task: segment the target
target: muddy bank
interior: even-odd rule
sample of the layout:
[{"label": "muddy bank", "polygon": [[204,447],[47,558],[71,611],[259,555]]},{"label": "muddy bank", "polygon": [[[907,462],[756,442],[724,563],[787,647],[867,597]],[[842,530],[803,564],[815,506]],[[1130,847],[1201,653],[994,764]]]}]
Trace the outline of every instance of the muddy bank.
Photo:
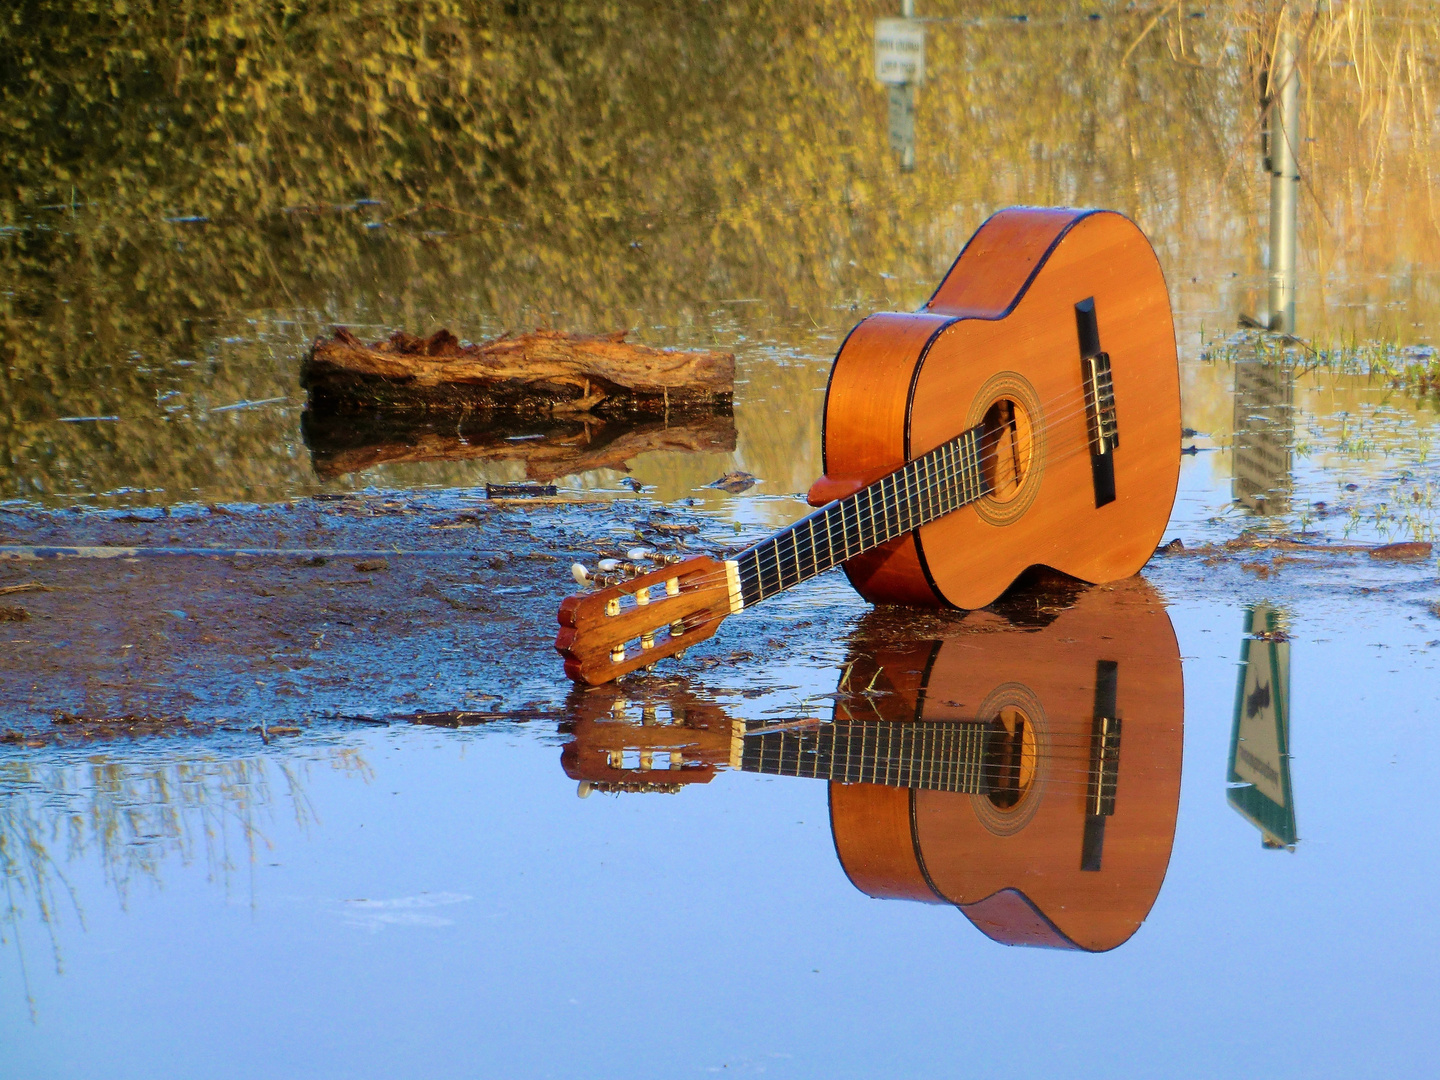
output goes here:
[{"label": "muddy bank", "polygon": [[[558,601],[574,590],[570,564],[620,556],[638,544],[662,553],[724,552],[755,538],[688,506],[664,506],[637,495],[490,500],[474,492],[454,492],[304,499],[274,506],[193,506],[135,513],[8,512],[0,516],[0,639],[8,658],[0,677],[0,730],[19,748],[155,735],[276,738],[326,724],[417,722],[457,728],[504,720],[563,719],[576,705],[553,645]],[[874,616],[834,572],[727,622],[715,638],[636,681],[662,697],[671,690],[713,701],[763,698],[763,710],[792,711],[801,703],[800,683],[834,684],[847,652],[877,634],[949,636],[998,616],[1018,622],[1066,602],[1064,592],[1020,590],[982,616],[894,609]],[[1302,536],[1246,535],[1226,543],[1166,549],[1144,571],[1163,596],[1290,604],[1314,619],[1410,620],[1440,644],[1440,581],[1432,552],[1376,552],[1363,544],[1330,544]],[[34,559],[35,552],[63,545],[82,554]]]},{"label": "muddy bank", "polygon": [[[558,707],[570,689],[552,647],[558,601],[575,588],[569,564],[620,555],[639,544],[663,553],[718,548],[735,540],[707,517],[635,497],[494,500],[458,493],[301,500],[271,507],[194,507],[144,513],[6,513],[0,519],[0,586],[5,604],[22,612],[0,632],[8,659],[0,678],[0,728],[32,736],[61,714],[95,724],[126,717],[181,718],[190,725],[302,725],[326,718],[527,712]],[[49,545],[83,550],[81,557],[15,559]],[[695,662],[722,663],[734,646],[719,641]]]}]

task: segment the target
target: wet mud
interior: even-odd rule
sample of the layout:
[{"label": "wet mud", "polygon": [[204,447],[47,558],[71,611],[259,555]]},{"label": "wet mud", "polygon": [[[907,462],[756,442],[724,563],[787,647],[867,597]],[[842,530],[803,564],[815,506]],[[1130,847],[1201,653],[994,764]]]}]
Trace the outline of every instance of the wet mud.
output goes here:
[{"label": "wet mud", "polygon": [[[558,602],[577,589],[569,567],[651,550],[655,557],[731,553],[746,542],[729,523],[691,507],[662,505],[644,497],[578,496],[500,499],[449,491],[297,500],[276,506],[194,506],[165,511],[66,513],[32,510],[0,516],[0,629],[9,660],[0,679],[0,739],[12,751],[154,736],[271,738],[370,722],[465,727],[501,721],[565,720],[592,689],[572,687],[553,648]],[[1044,625],[1088,589],[1060,576],[1032,573],[983,613],[870,608],[835,573],[727,621],[715,638],[623,681],[654,702],[678,696],[716,702],[763,697],[770,712],[802,714],[814,705],[785,669],[803,667],[808,682],[844,677],[841,649],[881,649],[887,639],[963,635],[998,620],[1019,627]],[[1440,633],[1440,575],[1429,543],[1359,544],[1297,534],[1249,533],[1222,542],[1163,545],[1142,575],[1168,600],[1266,602],[1320,611],[1363,601]]]}]

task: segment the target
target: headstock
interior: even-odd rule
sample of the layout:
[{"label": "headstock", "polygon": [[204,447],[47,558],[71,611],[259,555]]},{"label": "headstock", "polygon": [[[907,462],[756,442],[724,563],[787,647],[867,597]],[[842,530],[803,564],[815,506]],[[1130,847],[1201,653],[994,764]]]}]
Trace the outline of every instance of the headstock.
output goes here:
[{"label": "headstock", "polygon": [[699,556],[625,580],[591,593],[567,597],[559,608],[556,648],[565,659],[565,673],[573,680],[593,685],[608,682],[636,669],[650,666],[663,657],[680,654],[691,646],[712,636],[723,618],[740,609],[740,589],[735,563]]}]

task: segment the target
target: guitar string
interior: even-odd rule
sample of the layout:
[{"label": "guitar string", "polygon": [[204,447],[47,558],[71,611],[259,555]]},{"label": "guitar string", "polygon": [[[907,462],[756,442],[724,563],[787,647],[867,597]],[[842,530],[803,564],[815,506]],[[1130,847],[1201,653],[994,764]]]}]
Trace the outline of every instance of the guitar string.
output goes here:
[{"label": "guitar string", "polygon": [[[867,512],[872,523],[876,518],[887,519],[893,516],[898,517],[897,512],[903,504],[914,504],[918,510],[926,501],[933,501],[945,494],[944,489],[958,479],[961,463],[955,462],[942,473],[938,482],[932,481],[929,489],[907,495],[902,493],[899,484],[892,484],[894,494],[884,496],[878,506],[873,499],[867,500],[868,504]],[[853,525],[846,523],[842,517],[841,538],[848,552],[852,538],[862,550],[845,557],[841,562],[868,549],[863,542],[863,535],[867,522],[857,517]],[[786,535],[791,533],[808,518],[815,516],[813,512],[767,538],[737,554],[736,559],[752,553],[761,555],[767,544],[773,547]],[[925,453],[918,456],[892,473],[880,478],[873,484],[880,484],[903,472],[914,464],[955,443],[965,435],[968,431]],[[1088,413],[1089,407],[1082,401],[1079,407],[1067,413],[1047,416],[1044,428],[1048,434],[1050,429],[1066,423],[1083,412]],[[1064,451],[1056,455],[1047,455],[1051,463],[1057,463],[1068,459],[1081,451],[1089,448],[1089,433],[1081,433],[1083,436],[1082,445]],[[709,578],[689,578],[685,583],[689,587],[712,585],[722,577],[723,571],[714,571]],[[1078,395],[1083,398],[1085,393],[1083,389],[1073,390],[1057,396],[1052,401],[1061,401]],[[855,497],[853,495],[818,508],[817,511],[831,509],[835,503],[844,503]],[[911,529],[902,529],[894,535],[898,536],[915,530]],[[978,497],[976,496],[955,507],[957,509]],[[932,521],[945,514],[941,514],[929,519]],[[868,490],[872,485],[868,485],[861,491]],[[981,496],[986,493],[982,488]],[[832,567],[838,563],[831,563]],[[794,587],[790,585],[784,588]]]},{"label": "guitar string", "polygon": [[[877,536],[876,524],[899,518],[902,506],[909,508],[908,515],[913,521],[917,513],[923,513],[926,503],[933,505],[953,492],[953,485],[961,475],[961,471],[977,467],[975,461],[962,462],[952,454],[952,464],[942,466],[942,471],[923,489],[905,492],[899,483],[892,484],[893,494],[883,496],[878,504],[873,498],[867,500],[867,507],[863,513],[857,513],[852,521],[847,521],[842,509],[840,539],[848,553],[853,545],[857,550],[831,563],[830,568],[886,541],[867,544],[863,536],[866,530]],[[822,511],[832,512],[838,503],[848,503],[858,508],[860,504],[848,502],[856,497],[852,495],[821,507],[769,537],[737,554],[730,562],[753,554],[757,559],[766,554],[766,547],[777,550],[778,541],[791,534],[808,519],[815,517]],[[684,582],[688,588],[703,587],[715,584],[724,577],[724,571],[716,570],[704,576],[693,576]],[[979,493],[949,510],[932,516],[922,524],[927,524],[989,493],[982,487]],[[934,453],[930,450],[874,484],[880,484]],[[1074,451],[1066,451],[1058,455],[1046,455],[1054,462],[1066,460],[1079,450],[1088,449],[1088,437],[1086,443]],[[914,531],[914,527],[901,529],[887,536],[887,540]],[[823,571],[816,571],[783,588],[789,588]],[[935,449],[939,451],[953,444],[967,432]],[[827,535],[832,537],[830,551],[833,556],[833,528],[827,528]],[[774,570],[776,565],[773,561],[765,569]],[[890,530],[887,523],[884,527],[889,534]],[[770,591],[765,598],[776,593]]]},{"label": "guitar string", "polygon": [[[903,484],[895,482],[891,484],[893,495],[882,495],[882,500],[877,506],[873,498],[867,499],[868,522],[864,519],[864,515],[857,515],[853,526],[845,521],[842,510],[840,537],[848,553],[853,539],[860,550],[846,556],[838,561],[842,562],[870,548],[864,542],[864,533],[868,523],[873,536],[876,532],[874,525],[877,519],[886,523],[886,532],[891,533],[887,523],[892,517],[898,519],[903,507],[909,517],[913,521],[917,513],[924,513],[927,503],[933,504],[936,500],[945,497],[959,475],[959,470],[962,466],[959,461],[943,473],[938,483],[933,481],[929,486],[918,491],[911,491],[907,481]],[[806,519],[814,517],[812,513],[737,555],[734,562],[748,555],[753,555],[757,563],[757,581],[760,585],[761,599],[799,583],[822,571],[814,571],[789,585],[782,584],[780,588],[766,594],[760,576],[767,573],[774,573],[778,581],[783,581],[779,569],[779,542],[802,526]],[[1048,433],[1050,429],[1066,423],[1083,411],[1088,413],[1089,405],[1082,402],[1080,407],[1068,413],[1048,416],[1044,427]],[[1084,437],[1083,445],[1065,450],[1058,454],[1048,456],[1054,464],[1068,459],[1076,453],[1089,448],[1089,440],[1088,433],[1083,433]],[[917,457],[893,473],[879,479],[875,484],[880,484],[897,476],[916,463],[928,457],[936,451],[932,450]],[[1072,391],[1057,396],[1056,401],[1079,394],[1084,397],[1083,387],[1080,391]],[[892,535],[887,535],[887,539],[892,539],[907,532],[914,531],[913,527],[896,530]],[[966,432],[935,449],[940,450],[957,442]],[[830,551],[833,556],[833,539],[828,536],[834,529],[827,529],[827,539],[831,544]],[[980,494],[967,500],[967,503],[987,493],[982,487]],[[921,524],[927,524],[945,514],[935,515]],[[760,560],[768,555],[772,558],[768,564],[761,564]],[[835,500],[839,502],[846,502],[855,496],[849,496],[844,500]],[[827,505],[818,509],[828,510],[832,507]],[[812,552],[811,566],[815,565]],[[795,566],[799,570],[798,558]],[[836,565],[836,561],[832,561],[831,566]],[[974,465],[970,461],[966,466]]]},{"label": "guitar string", "polygon": [[[757,603],[796,586],[856,556],[880,546],[884,543],[915,530],[905,530],[872,545],[865,545],[864,540],[864,523],[857,517],[853,526],[846,524],[843,515],[841,521],[843,527],[841,536],[848,552],[852,538],[858,551],[834,563],[824,571],[813,573],[781,588],[761,595],[759,599],[749,604],[745,604],[744,608],[753,607]],[[723,584],[728,588],[729,573],[724,568],[684,579],[681,593],[707,588],[716,588]],[[670,654],[672,643],[677,643],[678,647],[677,651],[689,648],[687,644],[678,644],[679,640],[676,636],[667,633],[665,637],[656,639],[652,649],[639,650],[632,655],[627,655],[624,661],[614,661],[618,663],[643,659],[647,653],[654,655],[656,661]],[[698,631],[719,623],[733,613],[727,609],[720,613],[708,615],[702,619],[686,623],[682,637],[688,636]],[[773,546],[795,527],[792,525],[773,536],[737,554],[737,559],[768,545],[778,554],[778,549]],[[1077,449],[1058,455],[1047,455],[1047,463],[1056,463],[1071,458],[1081,452],[1089,452],[1088,437]],[[661,617],[651,631],[667,631],[675,620]],[[898,499],[892,499],[880,505],[885,511],[894,510],[898,505]],[[657,616],[667,597],[653,599],[651,603],[657,605]],[[625,644],[638,639],[643,635],[643,631],[638,631],[632,636],[623,640]],[[952,470],[950,476],[952,481],[957,474]],[[956,511],[969,503],[955,507]],[[876,513],[872,510],[872,521]]]},{"label": "guitar string", "polygon": [[[885,496],[879,504],[870,499],[868,510],[872,535],[876,532],[873,527],[876,519],[887,519],[893,516],[898,518],[898,511],[903,503],[912,505],[920,503],[924,500],[942,497],[945,493],[944,489],[959,477],[962,466],[958,463],[947,466],[940,479],[928,490],[918,494],[903,495],[898,484],[893,486],[896,493],[892,496]],[[915,530],[913,528],[900,530],[883,541],[879,541],[872,545],[865,544],[864,539],[867,522],[857,514],[852,524],[846,521],[842,513],[841,522],[842,528],[839,537],[848,552],[852,545],[858,550],[831,564],[828,569],[890,540]],[[813,512],[738,554],[730,562],[753,553],[757,559],[764,554],[767,546],[774,550],[779,541],[791,533],[806,520],[817,515]],[[1046,453],[1046,464],[1058,464],[1091,449],[1088,434],[1082,433],[1083,437],[1079,445],[1065,449],[1057,454]],[[703,575],[695,575],[684,580],[684,587],[690,589],[712,587],[726,578],[726,571],[716,570]],[[817,571],[777,590],[768,593],[760,599],[765,599],[823,572]],[[933,452],[932,451],[913,460],[894,473],[880,479],[876,484],[882,483]],[[954,509],[933,517],[923,524],[928,524],[976,500],[972,498],[958,505]],[[838,503],[844,503],[855,496],[849,496],[843,500],[836,500],[816,510],[832,511]],[[1047,421],[1046,429],[1079,414],[1078,410],[1068,416],[1058,418],[1054,421]],[[957,440],[952,440],[935,449],[942,449]],[[988,493],[982,489],[981,496]],[[772,561],[769,568],[776,566]]]},{"label": "guitar string", "polygon": [[[886,531],[886,539],[866,546],[864,538],[867,523],[858,512],[859,503],[852,503],[857,509],[853,526],[847,523],[842,509],[840,521],[842,527],[840,537],[847,553],[853,539],[858,550],[831,564],[823,570],[815,570],[790,584],[785,584],[781,571],[778,543],[787,535],[793,534],[796,528],[814,515],[808,515],[770,537],[737,554],[735,560],[754,554],[757,585],[764,570],[759,561],[768,545],[772,555],[771,569],[775,571],[780,588],[768,593],[761,588],[761,595],[747,607],[795,586],[863,553],[915,530],[915,528],[900,529],[891,536],[889,522],[892,516],[898,521],[902,503],[907,505],[910,519],[914,520],[917,513],[923,513],[925,503],[945,497],[948,488],[953,494],[953,484],[960,476],[961,468],[974,468],[979,458],[979,439],[975,439],[976,461],[962,462],[952,453],[952,464],[942,467],[939,481],[934,481],[924,490],[902,494],[900,484],[893,482],[894,478],[917,462],[962,440],[964,436],[978,429],[973,428],[908,462],[905,466],[863,488],[856,496],[874,487],[880,487],[882,498],[877,510],[873,498],[867,499],[871,537],[879,535],[875,527],[878,521]],[[1091,409],[1083,386],[1052,398],[1051,402],[1061,402],[1076,398],[1078,406],[1062,414],[1046,414],[1043,430],[1049,435],[1056,429],[1082,414],[1088,415]],[[1046,464],[1058,464],[1092,448],[1088,431],[1080,431],[1077,445],[1064,449],[1060,454],[1046,454]],[[697,588],[713,587],[723,581],[728,582],[728,571],[718,570],[684,579],[684,589],[692,591]],[[686,633],[701,629],[713,622],[718,622],[732,613],[727,611],[686,626]],[[982,487],[981,494],[935,516],[918,527],[928,524],[974,501],[986,493]],[[828,512],[854,498],[853,495],[816,509]],[[885,495],[882,486],[886,480],[891,480],[893,495]],[[829,535],[833,530],[827,529],[827,543],[833,557],[833,540]],[[797,574],[800,566],[797,550],[794,562]],[[667,622],[661,621],[654,629],[666,629]],[[638,659],[644,654],[638,653],[630,659]],[[656,643],[659,647],[671,639]],[[815,566],[812,549],[811,567]]]}]

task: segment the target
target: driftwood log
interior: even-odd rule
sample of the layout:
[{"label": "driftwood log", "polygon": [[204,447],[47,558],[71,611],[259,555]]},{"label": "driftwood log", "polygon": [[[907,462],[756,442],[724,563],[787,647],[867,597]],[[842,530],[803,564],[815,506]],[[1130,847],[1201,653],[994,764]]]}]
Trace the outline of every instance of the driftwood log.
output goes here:
[{"label": "driftwood log", "polygon": [[496,423],[473,417],[437,423],[431,418],[412,413],[399,416],[309,413],[302,414],[302,431],[318,476],[329,479],[382,464],[434,461],[504,460],[524,462],[528,479],[543,481],[603,468],[626,471],[631,459],[650,451],[729,453],[736,448],[736,432],[731,415],[696,415],[672,417],[668,423],[658,418],[576,415],[528,420],[512,417]]},{"label": "driftwood log", "polygon": [[734,383],[734,355],[725,352],[660,350],[625,341],[625,332],[595,337],[543,330],[465,346],[446,329],[423,339],[397,332],[388,339],[368,346],[342,327],[332,337],[316,339],[305,359],[300,380],[309,392],[310,409],[321,413],[373,409],[424,412],[501,412],[543,416],[634,413],[664,416],[676,413],[730,411]]}]

